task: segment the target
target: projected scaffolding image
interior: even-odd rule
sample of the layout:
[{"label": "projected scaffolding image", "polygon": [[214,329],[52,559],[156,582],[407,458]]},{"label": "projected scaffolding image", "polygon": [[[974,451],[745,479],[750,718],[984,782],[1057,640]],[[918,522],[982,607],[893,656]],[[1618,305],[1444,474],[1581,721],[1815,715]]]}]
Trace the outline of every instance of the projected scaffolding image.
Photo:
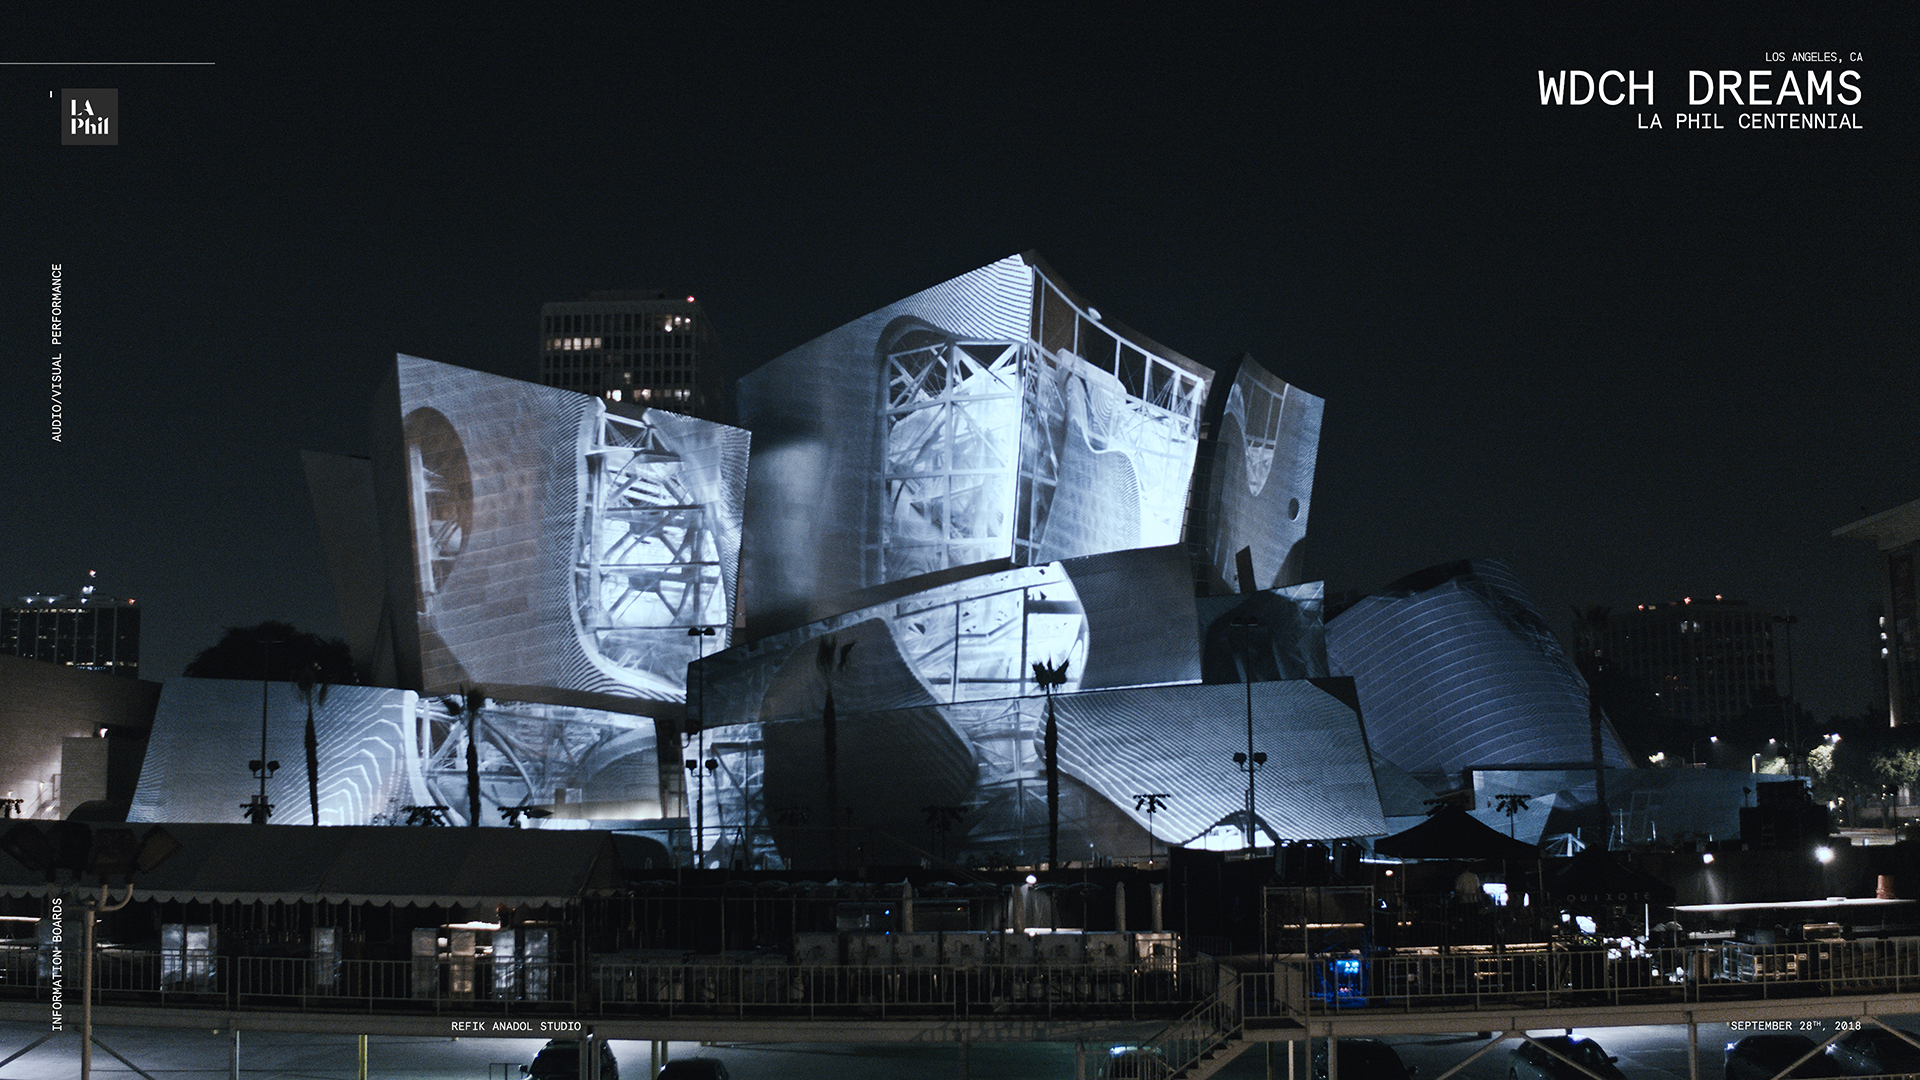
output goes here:
[{"label": "projected scaffolding image", "polygon": [[250,759],[274,762],[267,786],[272,824],[314,824],[304,737],[309,703],[314,717],[313,794],[319,802],[319,825],[407,824],[427,808],[441,824],[469,823],[469,748],[480,780],[481,825],[515,824],[512,808],[538,807],[537,816],[651,819],[662,817],[662,795],[651,719],[585,708],[487,700],[479,694],[422,697],[409,691],[346,685],[317,687],[309,693],[294,685],[211,679],[173,679],[165,684],[129,821],[220,823],[236,821],[260,782],[249,768]]},{"label": "projected scaffolding image", "polygon": [[741,416],[757,438],[754,476],[749,487],[748,617],[757,634],[805,623],[843,609],[847,593],[944,569],[1002,561],[1016,566],[1179,541],[1211,371],[1113,323],[1068,293],[1035,258],[1011,257],[902,300],[787,353],[740,380]]},{"label": "projected scaffolding image", "polygon": [[732,619],[748,449],[746,432],[673,413],[612,408],[596,398],[403,356],[398,361],[400,471],[376,469],[377,482],[404,486],[403,496],[386,504],[404,507],[418,626],[422,686],[431,693],[457,692],[469,685],[543,687],[667,701],[683,699],[686,665],[700,650],[689,629],[713,626],[723,644]]},{"label": "projected scaffolding image", "polygon": [[589,419],[584,493],[581,502],[581,547],[575,570],[578,623],[589,654],[610,676],[646,679],[651,684],[684,689],[685,665],[699,657],[700,639],[685,632],[691,628],[714,627],[723,645],[730,622],[733,570],[738,558],[739,521],[725,509],[739,506],[739,485],[725,482],[726,443],[740,432],[676,414],[651,410],[636,418],[603,411]]},{"label": "projected scaffolding image", "polygon": [[474,694],[422,698],[413,719],[412,745],[425,798],[421,805],[435,806],[447,824],[470,823],[469,754],[479,777],[480,825],[517,825],[524,817],[611,820],[645,820],[663,817],[663,802],[654,723],[646,718],[593,709],[529,702],[496,701]]},{"label": "projected scaffolding image", "polygon": [[889,328],[881,346],[887,381],[885,484],[887,513],[884,540],[886,580],[896,580],[949,567],[1005,558],[1011,547],[1021,396],[1021,342],[963,340],[910,317]]}]

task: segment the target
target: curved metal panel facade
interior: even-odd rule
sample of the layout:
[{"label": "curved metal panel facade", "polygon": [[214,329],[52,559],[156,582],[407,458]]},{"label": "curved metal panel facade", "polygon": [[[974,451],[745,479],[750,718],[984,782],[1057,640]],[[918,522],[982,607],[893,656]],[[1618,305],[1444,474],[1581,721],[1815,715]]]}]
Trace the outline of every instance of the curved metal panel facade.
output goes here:
[{"label": "curved metal panel facade", "polygon": [[[1354,678],[1373,747],[1387,759],[1414,774],[1458,776],[1462,769],[1478,765],[1577,762],[1591,757],[1587,685],[1507,567],[1496,560],[1473,560],[1425,570],[1355,604],[1327,623],[1329,660],[1335,673]],[[1602,731],[1605,762],[1616,767],[1632,764],[1617,735],[1607,723]]]}]

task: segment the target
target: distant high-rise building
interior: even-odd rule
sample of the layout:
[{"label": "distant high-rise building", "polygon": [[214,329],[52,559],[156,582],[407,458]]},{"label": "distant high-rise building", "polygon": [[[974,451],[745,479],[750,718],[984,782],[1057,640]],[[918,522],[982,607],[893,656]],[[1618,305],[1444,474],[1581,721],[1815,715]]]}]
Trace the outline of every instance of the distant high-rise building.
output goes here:
[{"label": "distant high-rise building", "polygon": [[115,600],[93,595],[94,586],[87,585],[78,596],[34,595],[20,596],[0,610],[0,653],[87,670],[105,671],[128,678],[139,678],[139,612],[133,600]]},{"label": "distant high-rise building", "polygon": [[1740,601],[1711,596],[1609,611],[1602,623],[1590,620],[1578,627],[1576,647],[1585,654],[1603,657],[1622,673],[1652,689],[1663,713],[1687,724],[1696,734],[1737,736],[1736,724],[1750,709],[1778,701],[1772,614]]},{"label": "distant high-rise building", "polygon": [[1836,529],[1833,536],[1874,541],[1884,560],[1885,580],[1878,638],[1879,656],[1886,666],[1890,725],[1897,726],[1920,721],[1920,584],[1916,584],[1916,563],[1920,561],[1920,499]]},{"label": "distant high-rise building", "polygon": [[541,311],[540,378],[545,385],[601,397],[609,401],[663,409],[714,420],[721,401],[716,340],[704,310],[693,296],[677,297],[658,290],[612,290],[591,292],[581,301],[545,303]]}]

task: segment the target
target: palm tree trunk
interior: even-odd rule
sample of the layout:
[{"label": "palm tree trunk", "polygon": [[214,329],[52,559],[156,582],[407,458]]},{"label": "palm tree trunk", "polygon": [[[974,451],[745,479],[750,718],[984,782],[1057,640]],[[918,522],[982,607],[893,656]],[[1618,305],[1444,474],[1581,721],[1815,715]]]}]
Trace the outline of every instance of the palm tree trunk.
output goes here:
[{"label": "palm tree trunk", "polygon": [[1047,691],[1047,711],[1044,740],[1044,745],[1049,823],[1048,868],[1059,869],[1059,783],[1058,760],[1058,732],[1052,692],[1051,687]]},{"label": "palm tree trunk", "polygon": [[318,791],[318,746],[313,703],[309,699],[304,733],[308,783],[312,825],[316,826],[320,824],[320,813]]},{"label": "palm tree trunk", "polygon": [[470,827],[480,826],[481,802],[480,775],[477,739],[477,725],[481,700],[475,692],[469,689],[464,708],[467,723],[466,758],[469,822]]},{"label": "palm tree trunk", "polygon": [[822,716],[823,728],[823,747],[826,773],[831,867],[837,873],[841,866],[842,848],[839,781],[837,763],[837,720],[833,695],[830,686],[826,693]]}]

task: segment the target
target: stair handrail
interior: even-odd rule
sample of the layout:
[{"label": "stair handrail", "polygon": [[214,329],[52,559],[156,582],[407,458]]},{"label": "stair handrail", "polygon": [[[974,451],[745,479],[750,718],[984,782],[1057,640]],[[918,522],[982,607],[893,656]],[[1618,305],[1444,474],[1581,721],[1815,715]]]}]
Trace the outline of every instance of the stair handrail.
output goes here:
[{"label": "stair handrail", "polygon": [[[1143,1044],[1166,1078],[1181,1076],[1210,1053],[1224,1045],[1243,1029],[1244,1019],[1238,1006],[1240,974],[1229,966],[1216,963],[1216,990]],[[1181,1050],[1182,1044],[1187,1044],[1189,1049]]]}]

